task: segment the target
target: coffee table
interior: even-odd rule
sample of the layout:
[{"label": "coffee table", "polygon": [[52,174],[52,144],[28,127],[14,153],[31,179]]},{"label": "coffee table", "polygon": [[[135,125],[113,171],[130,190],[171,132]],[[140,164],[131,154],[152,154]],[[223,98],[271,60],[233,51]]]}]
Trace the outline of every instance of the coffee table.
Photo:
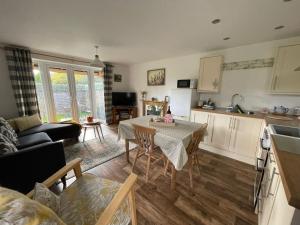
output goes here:
[{"label": "coffee table", "polygon": [[83,142],[85,141],[86,131],[89,128],[93,128],[94,130],[94,131],[95,136],[96,138],[98,133],[99,140],[102,142],[99,132],[98,128],[100,128],[100,131],[103,139],[104,141],[104,137],[102,129],[100,120],[93,120],[95,121],[91,122],[86,121],[82,123],[82,127],[84,131]]}]

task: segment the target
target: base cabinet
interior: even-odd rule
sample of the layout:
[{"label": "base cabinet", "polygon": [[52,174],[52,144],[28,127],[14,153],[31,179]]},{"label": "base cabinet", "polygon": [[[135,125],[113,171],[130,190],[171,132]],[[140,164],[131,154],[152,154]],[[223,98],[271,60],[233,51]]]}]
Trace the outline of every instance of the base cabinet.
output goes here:
[{"label": "base cabinet", "polygon": [[207,129],[208,133],[204,140],[200,145],[201,148],[210,151],[224,155],[250,164],[254,164],[255,160],[255,155],[257,150],[259,146],[259,139],[263,122],[263,120],[254,118],[243,117],[230,115],[198,111],[194,110],[191,114],[191,121],[198,123],[208,123],[208,127]]}]

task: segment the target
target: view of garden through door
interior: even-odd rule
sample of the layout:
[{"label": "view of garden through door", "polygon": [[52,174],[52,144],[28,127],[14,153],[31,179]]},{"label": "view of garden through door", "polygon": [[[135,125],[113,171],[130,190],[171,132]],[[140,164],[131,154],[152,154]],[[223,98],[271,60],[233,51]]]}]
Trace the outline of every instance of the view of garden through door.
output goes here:
[{"label": "view of garden through door", "polygon": [[105,120],[104,97],[104,87],[103,72],[91,67],[53,63],[49,63],[42,61],[34,60],[34,75],[41,118],[43,122],[59,122],[73,120],[80,122],[85,121],[87,116],[94,116],[94,118]]}]

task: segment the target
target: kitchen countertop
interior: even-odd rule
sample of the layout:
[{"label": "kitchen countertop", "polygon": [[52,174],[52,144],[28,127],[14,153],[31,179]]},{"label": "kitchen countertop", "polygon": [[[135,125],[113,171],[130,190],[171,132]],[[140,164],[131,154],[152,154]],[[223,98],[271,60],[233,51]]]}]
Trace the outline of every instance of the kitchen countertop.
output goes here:
[{"label": "kitchen countertop", "polygon": [[[300,174],[299,176],[300,168],[300,154],[293,153],[286,151],[288,147],[289,148],[300,148],[300,139],[293,138],[280,136],[276,135],[271,135],[272,139],[272,147],[278,165],[279,171],[289,205],[298,209],[300,209]],[[264,119],[267,125],[272,124],[287,126],[296,127],[300,127],[300,120],[295,116],[279,116],[271,114],[265,114],[257,112],[253,115],[234,113],[228,112],[224,109],[220,109],[210,110],[198,108],[191,109],[192,110],[224,114],[235,116],[247,117],[260,119]],[[281,119],[274,119],[279,118]]]},{"label": "kitchen countertop", "polygon": [[272,139],[272,147],[276,160],[283,185],[289,205],[294,207],[300,209],[300,178],[299,174],[300,168],[300,154],[293,153],[286,151],[289,148],[300,148],[300,139],[293,138],[276,135],[271,135]]}]

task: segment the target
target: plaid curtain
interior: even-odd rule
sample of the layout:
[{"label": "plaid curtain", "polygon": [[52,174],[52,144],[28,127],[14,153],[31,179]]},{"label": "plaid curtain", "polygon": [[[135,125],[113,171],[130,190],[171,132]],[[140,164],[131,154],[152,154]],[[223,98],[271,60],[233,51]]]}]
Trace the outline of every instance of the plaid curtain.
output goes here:
[{"label": "plaid curtain", "polygon": [[11,82],[15,97],[18,110],[19,116],[31,115],[39,112],[37,99],[36,88],[34,80],[31,53],[29,49],[12,46],[6,46],[5,49],[9,72]]},{"label": "plaid curtain", "polygon": [[113,69],[113,65],[109,64],[105,64],[104,73],[104,95],[105,109],[105,113],[106,123],[108,124],[112,123],[112,83]]}]

